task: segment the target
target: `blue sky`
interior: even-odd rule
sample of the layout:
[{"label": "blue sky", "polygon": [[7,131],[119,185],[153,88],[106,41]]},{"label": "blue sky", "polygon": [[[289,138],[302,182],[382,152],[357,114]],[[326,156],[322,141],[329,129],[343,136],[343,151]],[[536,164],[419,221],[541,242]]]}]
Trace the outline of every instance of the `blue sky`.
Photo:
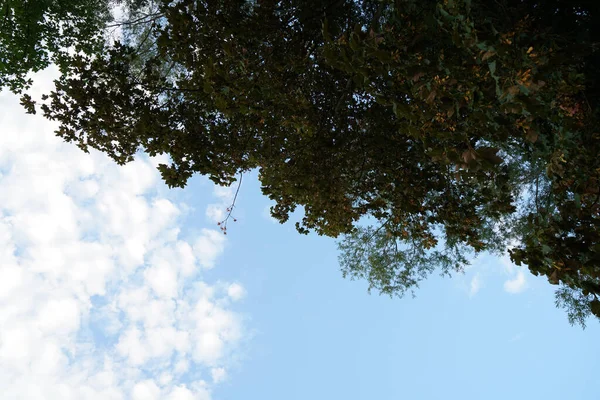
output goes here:
[{"label": "blue sky", "polygon": [[[422,284],[415,298],[392,299],[375,294],[367,295],[365,282],[342,279],[337,264],[337,250],[333,240],[314,235],[300,236],[290,226],[265,223],[262,211],[269,203],[261,194],[255,179],[245,179],[239,200],[239,223],[230,227],[231,247],[222,257],[221,266],[242,281],[248,293],[242,310],[251,316],[251,326],[257,331],[245,353],[245,360],[230,380],[216,392],[224,398],[279,399],[326,399],[333,398],[356,399],[507,399],[553,399],[594,397],[600,387],[597,375],[600,357],[597,322],[591,320],[586,331],[568,324],[564,312],[554,308],[552,288],[543,280],[527,274],[521,293],[511,293],[507,281],[516,282],[517,271],[509,271],[498,259],[482,256],[467,273],[450,279],[434,275]],[[475,292],[470,284],[476,276],[481,287]]]},{"label": "blue sky", "polygon": [[[170,400],[293,399],[531,399],[596,398],[600,384],[596,376],[600,366],[599,324],[590,320],[587,330],[570,326],[563,311],[555,309],[552,286],[503,260],[481,256],[465,274],[447,278],[431,275],[412,298],[395,299],[367,293],[365,282],[342,279],[338,266],[335,240],[314,235],[300,236],[291,224],[279,225],[268,216],[269,201],[261,193],[255,174],[245,175],[235,211],[236,223],[230,223],[226,237],[216,227],[231,199],[234,190],[213,187],[205,178],[195,176],[184,190],[167,190],[153,167],[161,160],[142,157],[122,169],[94,151],[88,155],[52,136],[53,125],[37,116],[25,116],[13,96],[1,94],[0,137],[0,368],[2,399],[166,399]],[[47,88],[52,72],[45,72],[37,77],[38,89]]]}]

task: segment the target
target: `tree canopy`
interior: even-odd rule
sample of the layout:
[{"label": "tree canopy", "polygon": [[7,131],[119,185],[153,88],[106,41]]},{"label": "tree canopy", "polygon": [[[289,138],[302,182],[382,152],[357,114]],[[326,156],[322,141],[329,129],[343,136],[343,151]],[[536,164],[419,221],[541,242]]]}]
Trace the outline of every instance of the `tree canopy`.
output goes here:
[{"label": "tree canopy", "polygon": [[[59,122],[58,135],[86,150],[90,147],[103,151],[119,163],[129,162],[140,148],[150,155],[169,154],[172,163],[158,167],[167,185],[182,188],[194,173],[206,175],[217,184],[230,185],[240,173],[258,168],[263,193],[276,202],[271,214],[283,223],[299,205],[305,212],[297,230],[335,237],[342,235],[340,261],[344,275],[367,279],[372,289],[391,295],[403,295],[436,269],[446,274],[463,269],[472,254],[488,251],[501,255],[509,250],[511,259],[558,286],[556,303],[567,309],[570,322],[584,323],[589,314],[600,318],[600,221],[599,42],[600,3],[594,0],[282,0],[164,0],[131,4],[121,40],[101,40],[84,28],[76,30],[75,41],[46,46],[50,54],[70,45],[76,50],[61,55],[61,76],[40,106],[25,95],[22,101],[31,113],[39,106],[46,117]],[[10,43],[1,61],[29,53],[32,41],[16,40],[4,23],[1,40]],[[23,64],[17,75],[46,63],[32,58],[32,64]],[[100,23],[106,33],[108,19],[93,18],[86,27]],[[18,7],[13,6],[12,19],[18,21]]]}]

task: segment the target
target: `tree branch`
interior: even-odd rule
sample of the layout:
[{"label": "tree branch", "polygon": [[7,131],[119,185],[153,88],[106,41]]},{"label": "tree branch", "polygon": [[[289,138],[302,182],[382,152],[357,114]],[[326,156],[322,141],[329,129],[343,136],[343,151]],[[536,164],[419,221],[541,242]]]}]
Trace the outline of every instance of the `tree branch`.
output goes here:
[{"label": "tree branch", "polygon": [[224,235],[228,234],[227,233],[227,224],[230,219],[231,219],[235,222],[238,220],[231,216],[234,208],[235,208],[235,204],[241,187],[243,175],[241,172],[240,175],[238,182],[238,185],[233,199],[231,204],[227,209],[227,214],[225,218],[221,221],[217,223]]}]

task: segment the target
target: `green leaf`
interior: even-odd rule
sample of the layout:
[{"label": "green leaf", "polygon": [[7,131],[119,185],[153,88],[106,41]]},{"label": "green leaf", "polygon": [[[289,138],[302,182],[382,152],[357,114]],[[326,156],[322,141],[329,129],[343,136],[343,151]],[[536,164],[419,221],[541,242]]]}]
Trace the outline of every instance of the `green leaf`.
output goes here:
[{"label": "green leaf", "polygon": [[590,309],[592,313],[593,314],[597,317],[600,318],[600,301],[597,299],[595,299],[590,302]]},{"label": "green leaf", "polygon": [[491,75],[494,76],[495,76],[496,68],[496,61],[492,61],[488,63],[489,70]]},{"label": "green leaf", "polygon": [[579,210],[581,207],[581,195],[579,193],[575,193],[574,197],[575,205]]}]

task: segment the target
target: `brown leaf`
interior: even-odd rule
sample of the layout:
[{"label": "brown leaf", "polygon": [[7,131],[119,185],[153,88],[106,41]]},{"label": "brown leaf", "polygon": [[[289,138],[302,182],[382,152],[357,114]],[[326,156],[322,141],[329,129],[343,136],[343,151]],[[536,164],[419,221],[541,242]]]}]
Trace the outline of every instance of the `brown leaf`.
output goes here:
[{"label": "brown leaf", "polygon": [[514,96],[520,92],[519,86],[515,85],[508,88],[507,91],[510,95]]},{"label": "brown leaf", "polygon": [[476,155],[475,151],[473,149],[469,149],[462,153],[462,156],[461,156],[465,163],[467,164],[471,161],[475,160],[477,158]]},{"label": "brown leaf", "polygon": [[554,270],[554,271],[551,275],[549,279],[549,281],[551,284],[555,284],[555,285],[559,283],[558,274],[558,270]]},{"label": "brown leaf", "polygon": [[488,50],[488,51],[484,53],[482,57],[482,61],[485,61],[496,54],[496,52],[492,50]]},{"label": "brown leaf", "polygon": [[431,91],[426,99],[426,102],[430,104],[431,103],[435,100],[436,94],[437,94],[435,89]]},{"label": "brown leaf", "polygon": [[526,138],[529,142],[534,143],[537,141],[538,137],[538,136],[537,132],[533,130],[529,130],[526,135]]},{"label": "brown leaf", "polygon": [[413,82],[417,82],[421,77],[425,75],[423,72],[419,72],[415,74],[412,78]]}]

